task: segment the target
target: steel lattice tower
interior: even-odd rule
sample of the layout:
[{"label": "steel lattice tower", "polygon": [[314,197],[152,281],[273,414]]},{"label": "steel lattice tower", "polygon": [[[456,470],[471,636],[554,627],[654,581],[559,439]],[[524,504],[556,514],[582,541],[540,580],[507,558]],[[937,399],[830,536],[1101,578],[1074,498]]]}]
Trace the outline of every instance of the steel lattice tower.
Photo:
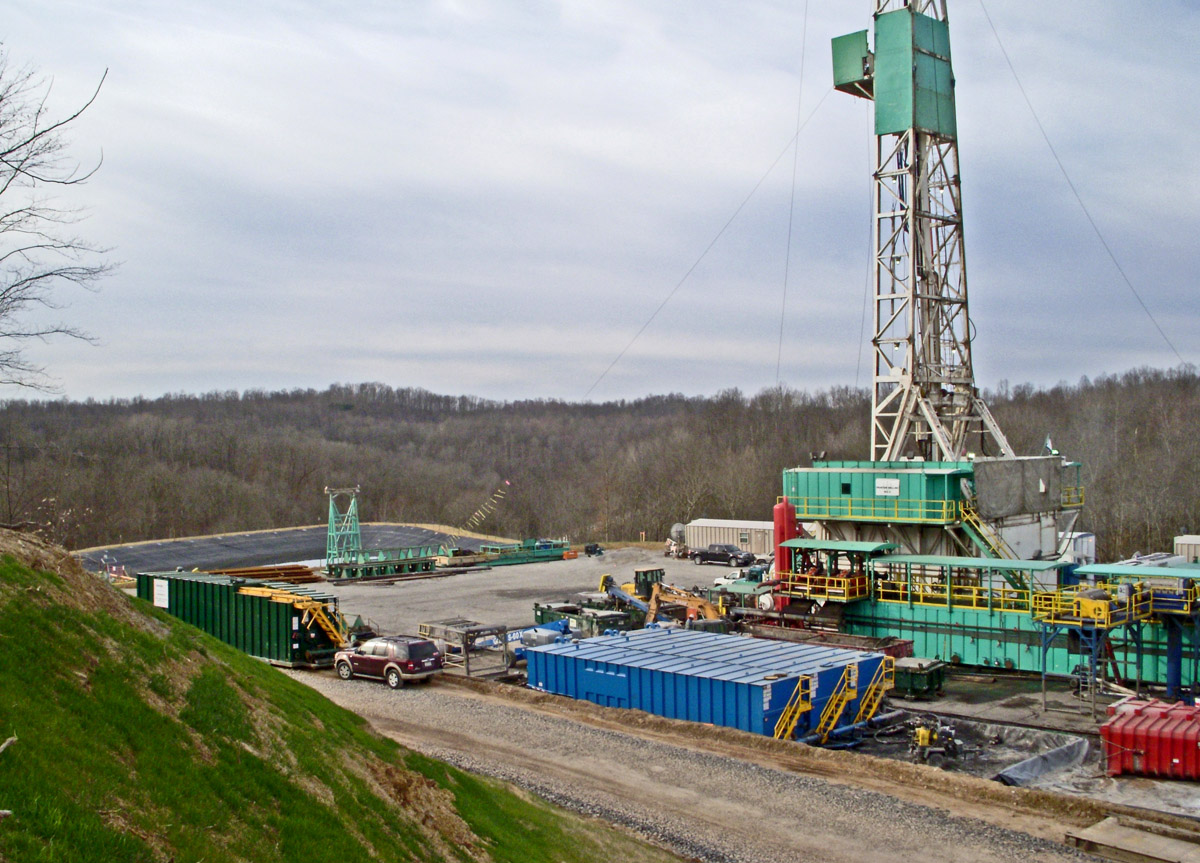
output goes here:
[{"label": "steel lattice tower", "polygon": [[875,102],[876,166],[874,173],[874,291],[872,460],[885,462],[910,457],[956,462],[971,453],[1012,457],[1013,451],[976,389],[973,376],[954,93],[945,0],[874,0],[875,51],[868,50],[866,30],[834,39],[834,76],[837,89]]}]

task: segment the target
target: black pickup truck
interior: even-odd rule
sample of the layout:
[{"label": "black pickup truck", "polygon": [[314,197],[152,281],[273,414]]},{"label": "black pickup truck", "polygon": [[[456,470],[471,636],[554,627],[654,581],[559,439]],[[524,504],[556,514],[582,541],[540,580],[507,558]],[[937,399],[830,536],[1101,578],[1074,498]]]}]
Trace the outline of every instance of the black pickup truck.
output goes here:
[{"label": "black pickup truck", "polygon": [[689,552],[690,559],[697,565],[704,563],[716,563],[731,566],[748,566],[754,563],[755,557],[751,552],[743,551],[736,545],[728,544],[713,544],[703,549],[696,549]]}]

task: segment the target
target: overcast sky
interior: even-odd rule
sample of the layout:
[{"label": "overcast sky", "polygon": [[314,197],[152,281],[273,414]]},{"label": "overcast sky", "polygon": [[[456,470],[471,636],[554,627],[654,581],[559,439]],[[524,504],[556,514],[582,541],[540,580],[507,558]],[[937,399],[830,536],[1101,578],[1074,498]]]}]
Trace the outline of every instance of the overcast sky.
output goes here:
[{"label": "overcast sky", "polygon": [[[63,292],[66,319],[98,336],[98,347],[58,341],[33,350],[70,398],[303,387],[365,381],[498,398],[582,398],[687,272],[786,147],[801,116],[815,115],[801,133],[780,380],[807,389],[868,383],[863,314],[869,255],[870,106],[831,89],[830,38],[869,26],[870,0],[810,0],[805,34],[804,0],[671,3],[654,0],[292,3],[12,0],[1,33],[12,64],[32,63],[53,80],[51,111],[62,115],[81,104],[109,68],[101,96],[71,133],[73,153],[86,163],[104,152],[101,172],[69,199],[90,209],[82,235],[111,248],[121,268],[94,294]],[[1200,358],[1197,241],[1200,230],[1200,70],[1193,55],[1200,17],[1195,2],[989,2],[987,9],[1063,164],[1126,273],[1185,362]],[[1047,383],[1179,362],[1107,257],[1047,148],[976,0],[950,0],[977,382]],[[709,394],[730,386],[751,393],[776,383],[793,161],[788,150],[725,233],[629,351],[590,393],[595,401],[667,392]]]}]

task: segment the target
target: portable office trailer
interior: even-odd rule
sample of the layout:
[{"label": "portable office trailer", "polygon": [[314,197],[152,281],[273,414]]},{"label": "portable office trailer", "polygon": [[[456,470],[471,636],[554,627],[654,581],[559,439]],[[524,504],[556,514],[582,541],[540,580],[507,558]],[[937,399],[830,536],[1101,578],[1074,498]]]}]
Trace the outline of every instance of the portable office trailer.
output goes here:
[{"label": "portable office trailer", "polygon": [[809,677],[812,709],[801,718],[794,737],[799,738],[814,727],[847,666],[858,665],[858,694],[846,708],[838,725],[853,721],[867,687],[885,658],[880,654],[680,629],[648,629],[527,649],[526,654],[529,687],[613,707],[632,708],[667,717],[714,724],[770,736],[802,677]]},{"label": "portable office trailer", "polygon": [[[311,587],[258,581],[251,582],[226,576],[187,572],[152,572],[137,574],[137,595],[172,615],[249,654],[275,663],[292,667],[315,667],[332,665],[333,654],[338,648],[331,635],[315,623],[311,612],[296,606],[313,602],[321,604],[332,621],[338,619],[338,598]],[[263,589],[269,590],[273,596],[260,595]],[[250,594],[244,588],[257,591]]]},{"label": "portable office trailer", "polygon": [[1174,554],[1183,558],[1190,563],[1200,563],[1200,535],[1182,535],[1174,538]]},{"label": "portable office trailer", "polygon": [[774,524],[770,521],[746,521],[702,518],[695,520],[685,525],[685,542],[688,547],[693,549],[706,547],[712,544],[731,544],[739,546],[743,550],[764,557],[774,551]]}]

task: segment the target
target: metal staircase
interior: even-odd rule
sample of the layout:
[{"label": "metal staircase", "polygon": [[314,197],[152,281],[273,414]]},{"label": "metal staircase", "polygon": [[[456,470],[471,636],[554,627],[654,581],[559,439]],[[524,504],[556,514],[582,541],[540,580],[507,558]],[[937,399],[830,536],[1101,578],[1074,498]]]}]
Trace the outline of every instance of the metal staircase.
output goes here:
[{"label": "metal staircase", "polygon": [[313,622],[327,634],[334,646],[341,647],[348,643],[349,638],[345,621],[340,612],[333,612],[333,617],[322,602],[287,591],[269,587],[247,586],[239,589],[240,594],[265,597],[272,601],[290,605],[304,613],[302,620],[307,629]]},{"label": "metal staircase", "polygon": [[877,712],[885,695],[894,685],[895,661],[893,657],[885,655],[882,662],[878,666],[870,683],[860,702],[858,712],[854,720],[855,724],[871,719]]},{"label": "metal staircase", "polygon": [[[981,518],[972,501],[963,499],[960,504],[961,524],[966,531],[979,546],[991,557],[1010,560],[1018,559],[1017,555],[1000,534]],[[1028,589],[1028,584],[1021,583],[1011,585],[1019,589]]]},{"label": "metal staircase", "polygon": [[801,716],[812,709],[811,696],[811,678],[807,676],[801,676],[776,724],[774,731],[775,739],[785,740],[793,738],[797,724]]},{"label": "metal staircase", "polygon": [[811,736],[815,738],[819,744],[823,744],[827,741],[829,734],[833,729],[849,704],[857,698],[858,669],[857,662],[845,666],[838,683],[829,698],[822,712],[818,723]]}]

